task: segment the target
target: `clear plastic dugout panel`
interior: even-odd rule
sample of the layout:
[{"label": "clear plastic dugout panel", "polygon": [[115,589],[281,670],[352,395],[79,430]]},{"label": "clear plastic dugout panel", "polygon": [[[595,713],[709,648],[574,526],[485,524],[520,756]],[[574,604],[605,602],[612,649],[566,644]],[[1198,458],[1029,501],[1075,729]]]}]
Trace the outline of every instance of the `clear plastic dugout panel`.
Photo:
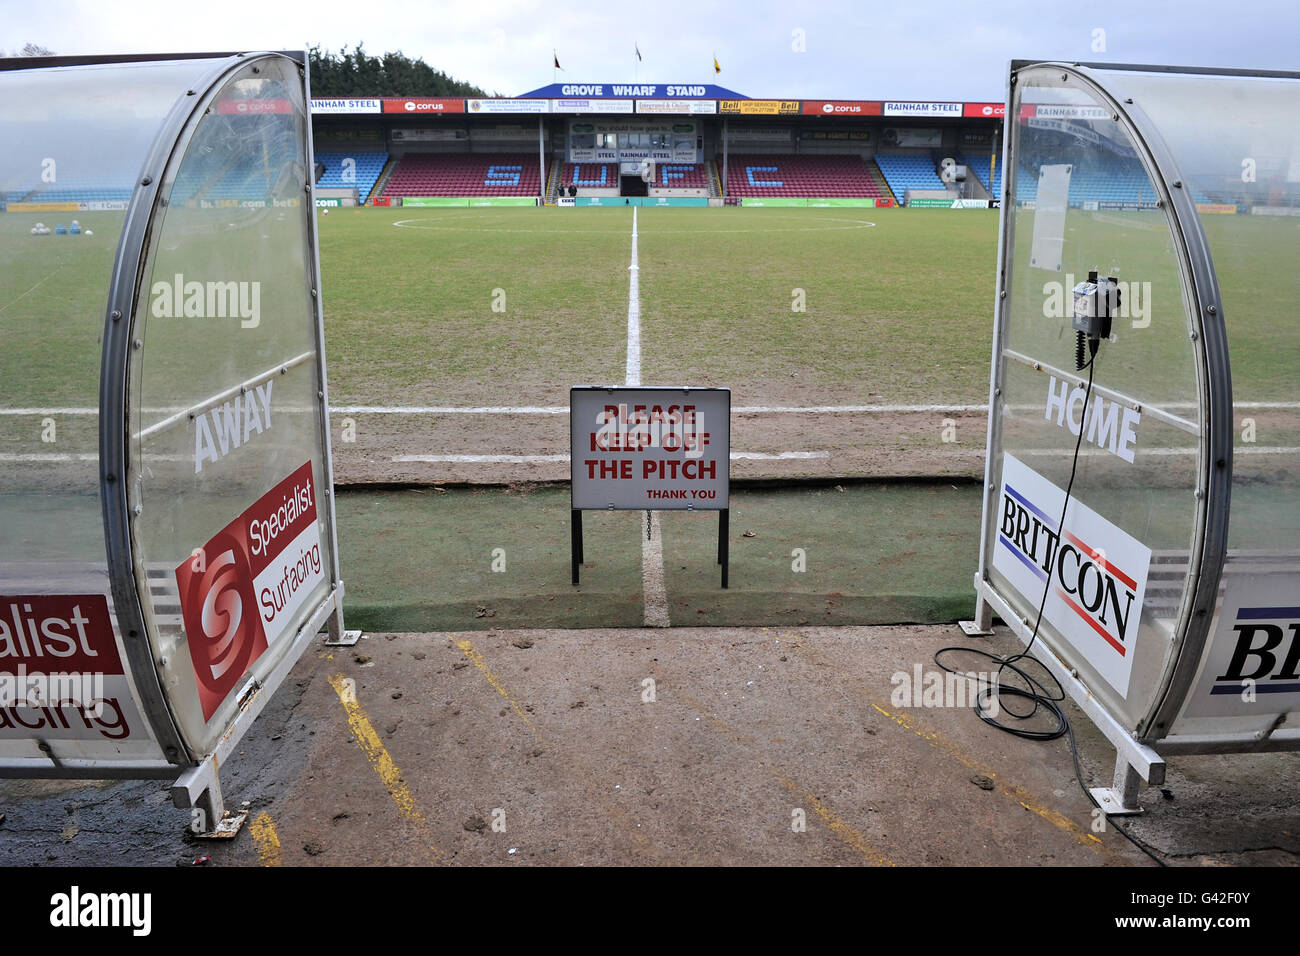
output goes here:
[{"label": "clear plastic dugout panel", "polygon": [[[1028,641],[1043,608],[1036,639],[1053,657],[1069,691],[1135,766],[1150,767],[1157,753],[1296,747],[1300,689],[1300,410],[1295,387],[1300,328],[1295,320],[1300,275],[1300,76],[1016,62],[1010,74],[985,506],[979,572],[980,618],[995,611]],[[1108,328],[1087,324],[1100,307]]]},{"label": "clear plastic dugout panel", "polygon": [[[323,623],[341,630],[314,210],[308,96],[302,55],[265,53],[103,63],[74,60],[8,61],[0,74],[0,257],[0,369],[0,677],[6,688],[46,677],[42,692],[67,698],[0,701],[0,773],[51,776],[169,775],[206,765],[220,805],[215,768]],[[51,678],[88,675],[86,700]]]}]

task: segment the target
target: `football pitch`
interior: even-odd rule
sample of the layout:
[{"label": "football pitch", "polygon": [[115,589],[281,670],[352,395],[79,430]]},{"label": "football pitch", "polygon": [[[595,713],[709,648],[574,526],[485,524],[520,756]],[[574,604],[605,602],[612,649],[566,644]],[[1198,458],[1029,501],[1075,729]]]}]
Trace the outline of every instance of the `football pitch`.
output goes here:
[{"label": "football pitch", "polygon": [[[374,208],[333,210],[318,217],[337,480],[344,485],[565,481],[568,477],[567,390],[575,385],[730,387],[734,479],[967,477],[982,475],[999,214],[982,210],[665,208]],[[0,322],[39,322],[44,333],[10,342],[0,388],[0,439],[14,448],[30,444],[48,410],[84,409],[81,415],[59,415],[60,442],[93,453],[100,342],[85,335],[85,315],[100,315],[121,214],[98,212],[81,216],[95,236],[26,236],[39,214],[10,213],[0,218],[0,229],[18,234],[15,254],[0,278]],[[1294,399],[1294,373],[1279,356],[1300,352],[1300,326],[1285,321],[1300,290],[1286,258],[1300,226],[1288,218],[1237,216],[1205,217],[1226,302],[1236,399],[1285,405]],[[1158,275],[1153,294],[1169,313],[1180,312],[1180,293],[1168,271],[1162,215],[1075,212],[1069,221],[1070,246],[1109,254],[1133,276]],[[1134,334],[1112,354],[1125,376],[1143,383],[1182,373]],[[1262,444],[1284,447],[1300,441],[1290,415],[1274,408],[1255,414]],[[1033,304],[1048,271],[1018,267],[1013,295]],[[1035,345],[1067,368],[1071,350],[1065,342]],[[190,349],[175,360],[203,361],[202,350]],[[1032,213],[1018,212],[1020,229],[1032,229]]]},{"label": "football pitch", "polygon": [[[764,210],[646,208],[335,211],[319,218],[332,403],[337,409],[335,427],[352,418],[354,443],[335,440],[340,481],[477,481],[567,479],[567,389],[577,385],[654,385],[731,388],[735,477],[977,474],[982,464],[997,227],[997,213],[858,209]],[[635,319],[629,317],[634,215],[638,282]]]},{"label": "football pitch", "polygon": [[[977,403],[985,400],[997,230],[996,212],[926,213],[889,209],[748,210],[645,207],[637,211],[643,382],[732,387],[734,404]],[[333,390],[339,403],[465,405],[563,404],[570,384],[624,384],[633,209],[500,209],[472,210],[337,210],[319,220]]]},{"label": "football pitch", "polygon": [[[844,623],[951,619],[966,612],[977,548],[991,340],[998,215],[987,211],[867,209],[640,209],[336,209],[318,217],[336,482],[353,490],[339,501],[349,612],[370,629],[640,622],[645,616],[641,512],[592,516],[582,586],[568,585],[568,389],[574,385],[723,386],[732,389],[732,477],[741,483],[733,502],[732,591],[719,593],[711,551],[716,519],[711,513],[668,515],[661,524],[668,617],[673,624]],[[20,237],[15,258],[0,277],[0,321],[39,322],[46,333],[7,349],[0,395],[0,438],[20,471],[47,417],[58,420],[59,452],[74,451],[85,489],[92,487],[100,342],[85,335],[85,315],[102,315],[104,287],[116,248],[114,213],[86,213],[92,237]],[[1237,383],[1250,382],[1248,398],[1279,406],[1256,411],[1262,446],[1294,446],[1294,372],[1280,356],[1300,353],[1300,328],[1281,320],[1298,277],[1284,262],[1296,224],[1235,215],[1206,224],[1221,240],[1240,237],[1241,255],[1219,257]],[[1080,214],[1070,220],[1076,230],[1118,230],[1134,276],[1158,255],[1151,222]],[[1274,238],[1273,286],[1253,288],[1261,236]],[[1139,349],[1112,353],[1137,374],[1159,375],[1159,363]],[[1030,302],[1047,274],[1021,268],[1013,293]],[[509,585],[484,562],[499,547],[510,555]],[[0,229],[27,232],[36,216],[0,216]],[[821,480],[794,490],[744,486],[802,478]],[[793,548],[809,556],[805,573],[792,572]],[[1256,454],[1241,459],[1255,467],[1285,459]],[[33,487],[32,513],[48,504]],[[850,478],[882,479],[855,488]]]}]

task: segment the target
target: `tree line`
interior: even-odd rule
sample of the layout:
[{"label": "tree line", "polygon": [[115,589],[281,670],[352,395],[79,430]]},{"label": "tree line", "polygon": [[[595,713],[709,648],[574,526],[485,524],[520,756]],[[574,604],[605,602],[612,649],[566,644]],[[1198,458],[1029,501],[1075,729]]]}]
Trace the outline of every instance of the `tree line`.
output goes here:
[{"label": "tree line", "polygon": [[368,55],[360,42],[351,52],[345,46],[336,53],[318,46],[309,48],[311,95],[322,98],[393,96],[458,96],[481,97],[489,95],[475,85],[457,80],[430,66],[421,59],[412,59],[399,51],[376,56]]}]

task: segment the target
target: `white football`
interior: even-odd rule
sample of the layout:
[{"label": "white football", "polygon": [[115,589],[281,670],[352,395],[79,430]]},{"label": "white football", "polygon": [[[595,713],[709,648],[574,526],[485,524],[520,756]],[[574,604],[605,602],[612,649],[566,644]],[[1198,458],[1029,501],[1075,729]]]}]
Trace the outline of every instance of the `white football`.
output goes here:
[{"label": "white football", "polygon": [[84,231],[84,235],[87,236],[93,236],[93,231],[88,229]]}]

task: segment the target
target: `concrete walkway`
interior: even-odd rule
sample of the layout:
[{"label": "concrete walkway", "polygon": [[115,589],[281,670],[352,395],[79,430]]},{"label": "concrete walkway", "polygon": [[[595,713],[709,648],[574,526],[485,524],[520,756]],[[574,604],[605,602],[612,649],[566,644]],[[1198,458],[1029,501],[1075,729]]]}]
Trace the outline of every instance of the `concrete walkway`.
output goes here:
[{"label": "concrete walkway", "polygon": [[[222,772],[227,800],[251,802],[250,824],[230,843],[193,843],[184,831],[188,815],[171,807],[159,781],[102,784],[0,781],[0,850],[8,863],[186,865],[206,854],[210,865],[558,864],[963,865],[1156,865],[1108,824],[1101,827],[1074,780],[1068,744],[1023,741],[985,727],[966,705],[900,707],[891,699],[902,674],[933,671],[931,654],[944,645],[971,643],[953,626],[535,630],[370,634],[355,649],[310,649]],[[1144,791],[1148,815],[1121,823],[1170,865],[1294,864],[1300,856],[1300,761],[1290,755],[1174,759],[1165,788]],[[1114,751],[1072,706],[1085,775],[1091,785],[1109,780]],[[1003,631],[979,645],[1006,654],[1016,645]]]}]

